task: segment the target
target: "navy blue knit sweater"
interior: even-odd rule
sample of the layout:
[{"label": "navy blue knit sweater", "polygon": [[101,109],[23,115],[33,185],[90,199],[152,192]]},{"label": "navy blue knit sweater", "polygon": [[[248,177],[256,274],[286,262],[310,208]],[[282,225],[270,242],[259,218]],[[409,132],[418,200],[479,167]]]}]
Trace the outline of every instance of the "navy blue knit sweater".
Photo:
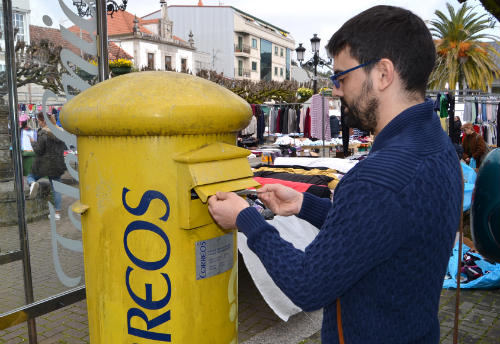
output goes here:
[{"label": "navy blue knit sweater", "polygon": [[461,173],[456,152],[450,140],[442,129],[437,115],[433,113],[432,102],[425,102],[405,110],[390,122],[377,136],[370,154],[347,173],[336,188],[333,203],[305,193],[299,216],[321,229],[314,241],[302,252],[280,237],[276,229],[267,223],[254,208],[243,209],[237,217],[237,226],[248,237],[248,245],[258,256],[277,285],[297,305],[307,311],[324,308],[322,338],[323,344],[338,343],[336,300],[340,299],[345,344],[364,343],[439,343],[438,305],[444,277],[458,225],[462,187]]}]

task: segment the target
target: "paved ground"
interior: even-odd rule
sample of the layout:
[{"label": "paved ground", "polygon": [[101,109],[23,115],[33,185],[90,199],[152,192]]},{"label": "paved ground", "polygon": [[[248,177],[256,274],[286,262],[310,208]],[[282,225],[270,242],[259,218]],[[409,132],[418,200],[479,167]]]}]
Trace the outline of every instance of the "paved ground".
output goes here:
[{"label": "paved ground", "polygon": [[[305,343],[309,344],[320,343],[319,331],[321,324],[321,312],[301,313],[293,317],[286,323],[281,321],[269,308],[255,287],[240,257],[239,280],[239,342],[247,344]],[[500,343],[500,289],[490,291],[476,291],[462,290],[460,343],[480,343],[487,344]],[[50,227],[48,218],[28,224],[28,229],[35,300],[39,300],[67,290],[59,281],[56,275],[52,258],[53,250],[50,238]],[[84,300],[36,319],[39,344],[73,344],[88,343],[88,329],[85,300]],[[14,262],[0,266],[0,314],[24,304],[24,294],[21,262]],[[443,290],[441,299],[440,314],[442,343],[451,343],[454,311],[454,291]],[[63,271],[70,277],[83,276],[83,258],[81,253],[67,250],[59,246],[59,256]],[[27,343],[27,328],[24,323],[0,332],[0,344]],[[0,250],[4,252],[17,249],[19,245],[17,227],[0,227]],[[81,239],[81,233],[72,226],[67,215],[63,213],[61,221],[57,222],[58,233],[64,237],[77,240]],[[63,197],[63,207],[65,210],[72,200]]]},{"label": "paved ground", "polygon": [[[500,289],[490,290],[470,290],[462,289],[461,294],[459,325],[459,338],[458,342],[462,344],[500,344]],[[440,343],[447,344],[453,343],[453,332],[455,305],[455,290],[443,290],[441,294],[439,313],[441,336]],[[320,332],[316,332],[315,334],[300,342],[300,344],[317,344],[321,343],[320,336]]]}]

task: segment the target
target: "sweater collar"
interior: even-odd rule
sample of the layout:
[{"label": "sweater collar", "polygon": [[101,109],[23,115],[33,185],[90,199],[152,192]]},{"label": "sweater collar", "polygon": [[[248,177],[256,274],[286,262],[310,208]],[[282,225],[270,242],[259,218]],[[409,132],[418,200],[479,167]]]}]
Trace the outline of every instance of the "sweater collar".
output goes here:
[{"label": "sweater collar", "polygon": [[370,153],[373,153],[387,146],[389,146],[394,139],[409,129],[414,129],[425,126],[425,122],[429,121],[432,117],[433,113],[433,105],[432,101],[425,101],[425,102],[415,105],[403,111],[387,124],[376,137],[371,150]]}]

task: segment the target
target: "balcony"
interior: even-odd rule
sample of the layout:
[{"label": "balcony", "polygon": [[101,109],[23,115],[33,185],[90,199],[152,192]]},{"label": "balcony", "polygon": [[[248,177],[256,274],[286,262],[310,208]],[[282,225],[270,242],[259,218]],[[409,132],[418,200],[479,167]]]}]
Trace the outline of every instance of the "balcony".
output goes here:
[{"label": "balcony", "polygon": [[251,73],[250,69],[235,68],[235,74],[234,72],[235,78],[250,78],[251,74]]},{"label": "balcony", "polygon": [[246,56],[250,54],[251,49],[249,45],[243,45],[245,44],[239,45],[241,44],[236,44],[235,43],[234,48],[235,55],[242,56]]}]

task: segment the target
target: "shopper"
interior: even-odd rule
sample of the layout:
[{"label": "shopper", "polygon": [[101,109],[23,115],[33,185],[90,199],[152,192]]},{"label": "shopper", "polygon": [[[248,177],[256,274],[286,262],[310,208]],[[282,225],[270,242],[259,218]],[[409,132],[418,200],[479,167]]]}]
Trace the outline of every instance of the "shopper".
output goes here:
[{"label": "shopper", "polygon": [[462,123],[459,116],[455,116],[454,120],[454,124],[452,134],[452,142],[455,144],[460,144],[461,140],[462,128]]},{"label": "shopper", "polygon": [[278,215],[296,215],[321,229],[314,241],[302,252],[280,237],[277,231],[241,198],[234,193],[219,193],[209,199],[209,210],[216,222],[223,228],[237,228],[247,236],[249,246],[258,256],[277,285],[297,305],[307,311],[323,308],[322,343],[418,343],[439,343],[438,307],[442,285],[459,221],[462,186],[460,167],[453,145],[442,129],[431,102],[424,102],[427,80],[433,68],[436,54],[431,35],[424,22],[408,10],[390,6],[376,6],[365,11],[346,22],[331,38],[327,47],[335,62],[334,95],[340,96],[348,109],[348,115],[357,121],[360,129],[372,131],[376,136],[371,152],[344,176],[335,190],[333,203],[277,185],[266,185],[259,190],[259,198]]},{"label": "shopper", "polygon": [[472,123],[466,123],[461,127],[465,135],[463,141],[463,150],[464,148],[463,158],[467,164],[470,164],[471,158],[474,158],[476,164],[475,168],[478,169],[487,151],[486,143],[481,135],[477,134],[474,129]]},{"label": "shopper", "polygon": [[27,180],[30,187],[30,198],[32,199],[36,197],[39,187],[38,180],[43,177],[48,177],[54,197],[55,217],[56,221],[60,219],[61,201],[61,194],[55,191],[53,181],[59,181],[66,168],[65,166],[64,157],[65,144],[54,135],[49,128],[46,123],[42,112],[38,112],[37,117],[39,127],[37,137],[37,141],[31,139],[31,143],[35,154],[35,159],[33,163],[31,173],[28,175]]}]

